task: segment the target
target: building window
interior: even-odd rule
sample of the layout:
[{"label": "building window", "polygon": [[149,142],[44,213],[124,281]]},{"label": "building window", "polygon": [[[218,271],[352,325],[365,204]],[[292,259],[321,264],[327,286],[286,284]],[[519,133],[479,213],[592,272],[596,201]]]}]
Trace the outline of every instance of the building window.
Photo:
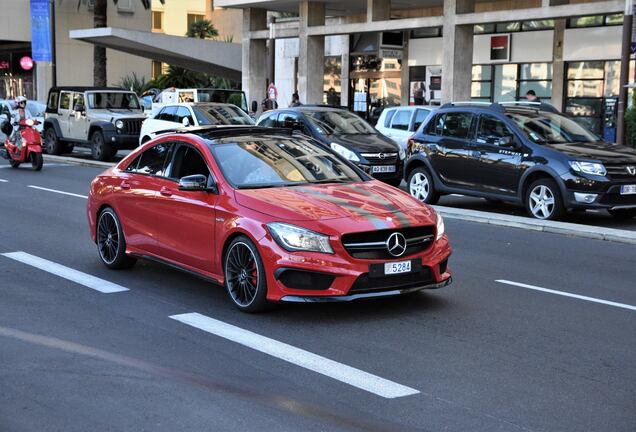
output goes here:
[{"label": "building window", "polygon": [[518,22],[513,22],[493,24],[482,24],[474,26],[474,34],[483,34],[506,33],[525,31],[537,31],[553,29],[554,27],[554,20],[550,19],[544,20],[537,20]]},{"label": "building window", "polygon": [[342,84],[341,85],[342,63],[342,56],[325,56],[324,80],[323,91],[324,92],[323,103],[333,106],[340,106],[341,102]]},{"label": "building window", "polygon": [[164,30],[163,21],[164,12],[160,11],[153,11],[152,14],[152,30],[155,31],[160,31],[160,32]]},{"label": "building window", "polygon": [[522,100],[529,89],[534,91],[543,101],[550,102],[552,90],[552,63],[524,63],[522,64],[478,65],[473,65],[472,72],[471,99],[481,101],[500,102]]},{"label": "building window", "polygon": [[428,28],[423,28],[411,30],[410,39],[427,38],[442,37],[442,27],[430,27]]},{"label": "building window", "polygon": [[151,75],[153,79],[157,78],[158,77],[162,74],[162,63],[157,61],[152,61],[152,66]]},{"label": "building window", "polygon": [[193,23],[201,21],[205,19],[205,15],[201,14],[189,14],[191,13],[187,14],[187,28],[189,29]]},{"label": "building window", "polygon": [[623,21],[623,14],[613,14],[611,15],[600,15],[588,16],[573,18],[568,19],[567,24],[567,28],[577,28],[594,27],[605,26],[622,25]]}]

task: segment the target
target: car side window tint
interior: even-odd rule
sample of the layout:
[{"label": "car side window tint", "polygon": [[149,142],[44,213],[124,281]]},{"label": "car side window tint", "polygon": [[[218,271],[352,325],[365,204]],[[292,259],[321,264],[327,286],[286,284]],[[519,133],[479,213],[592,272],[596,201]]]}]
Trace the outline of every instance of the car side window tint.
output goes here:
[{"label": "car side window tint", "polygon": [[139,154],[126,168],[125,171],[128,172],[136,172],[140,160],[143,154]]},{"label": "car side window tint", "polygon": [[165,166],[173,144],[167,143],[162,143],[154,146],[143,152],[135,172],[148,175],[163,176],[165,175]]},{"label": "car side window tint", "polygon": [[430,112],[430,111],[423,109],[417,109],[415,113],[415,117],[413,127],[412,131],[413,130],[414,131],[418,130],[421,125],[424,121]]},{"label": "car side window tint", "polygon": [[176,114],[177,116],[177,122],[182,123],[184,118],[188,118],[189,124],[194,126],[194,122],[191,113],[188,108],[181,106],[183,107],[178,107]]},{"label": "car side window tint", "polygon": [[392,110],[388,110],[386,116],[384,123],[384,127],[389,128],[390,128],[391,122],[396,112],[396,110],[394,109]]},{"label": "car side window tint", "polygon": [[279,113],[273,113],[263,117],[260,121],[258,125],[264,127],[274,127],[276,126],[275,121],[278,114]]},{"label": "car side window tint", "polygon": [[49,97],[47,105],[47,110],[50,112],[56,112],[58,109],[58,103],[59,93],[57,92],[50,92]]},{"label": "car side window tint", "polygon": [[60,109],[63,109],[68,110],[70,107],[71,95],[72,94],[67,92],[63,92],[61,93],[60,104]]},{"label": "car side window tint", "polygon": [[81,93],[76,93],[75,95],[74,93],[73,104],[73,110],[77,110],[77,108],[85,108],[84,97],[85,96]]},{"label": "car side window tint", "polygon": [[177,107],[175,106],[169,106],[164,109],[162,120],[163,120],[171,122],[178,122],[177,115],[176,117],[177,111]]},{"label": "car side window tint", "polygon": [[429,135],[440,135],[442,134],[444,118],[444,114],[438,114],[427,124],[426,128],[425,133]]},{"label": "car side window tint", "polygon": [[408,130],[410,124],[411,116],[412,111],[406,110],[398,110],[393,118],[391,125],[391,129],[404,130]]},{"label": "car side window tint", "polygon": [[163,120],[163,114],[166,109],[165,107],[159,110],[155,117],[155,119],[159,120]]},{"label": "car side window tint", "polygon": [[499,119],[489,115],[482,115],[479,120],[479,123],[477,128],[476,141],[481,143],[498,144],[501,138],[514,136],[513,134],[506,124]]},{"label": "car side window tint", "polygon": [[462,112],[449,112],[444,115],[442,130],[442,135],[448,137],[463,139],[467,138],[470,132],[471,122],[472,124],[473,114]]},{"label": "car side window tint", "polygon": [[177,148],[168,173],[171,178],[177,180],[187,176],[199,174],[204,175],[209,178],[210,172],[203,156],[194,148],[186,145],[182,145]]}]

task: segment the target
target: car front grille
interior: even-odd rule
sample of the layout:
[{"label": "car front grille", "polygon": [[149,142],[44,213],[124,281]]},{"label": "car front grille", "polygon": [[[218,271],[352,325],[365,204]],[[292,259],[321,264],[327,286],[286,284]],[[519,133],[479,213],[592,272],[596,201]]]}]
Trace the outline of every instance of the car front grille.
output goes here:
[{"label": "car front grille", "polygon": [[398,275],[378,277],[370,277],[368,273],[361,274],[356,280],[349,291],[349,294],[368,293],[408,289],[415,288],[430,284],[434,282],[430,267],[423,266],[419,272]]},{"label": "car front grille", "polygon": [[139,135],[142,126],[143,120],[144,119],[124,119],[123,122],[124,124],[123,133],[127,135]]},{"label": "car front grille", "polygon": [[398,159],[398,153],[360,153],[370,164],[375,165],[387,165],[396,164]]},{"label": "car front grille", "polygon": [[636,184],[636,174],[630,174],[628,169],[632,169],[636,170],[636,163],[621,163],[619,164],[605,164],[608,176],[612,179],[624,179],[626,180],[633,179]]},{"label": "car front grille", "polygon": [[[352,258],[365,259],[387,259],[394,260],[409,256],[425,250],[432,244],[435,234],[435,228],[432,226],[422,226],[418,227],[413,227],[397,229],[391,229],[347,234],[343,235],[341,239],[344,247]],[[389,253],[387,246],[388,237],[397,232],[400,233],[406,238],[406,250],[401,256],[397,257]]]}]

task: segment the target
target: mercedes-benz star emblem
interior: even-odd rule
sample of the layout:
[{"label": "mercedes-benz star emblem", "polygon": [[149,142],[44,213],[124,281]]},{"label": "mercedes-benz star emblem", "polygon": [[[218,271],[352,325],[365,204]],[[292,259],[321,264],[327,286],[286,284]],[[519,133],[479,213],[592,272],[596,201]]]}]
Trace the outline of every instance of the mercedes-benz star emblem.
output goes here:
[{"label": "mercedes-benz star emblem", "polygon": [[407,246],[405,237],[400,233],[397,232],[390,235],[386,242],[386,246],[389,253],[394,256],[398,257],[404,254],[406,250]]},{"label": "mercedes-benz star emblem", "polygon": [[636,175],[636,166],[626,166],[626,170],[628,173],[629,174],[633,176]]}]

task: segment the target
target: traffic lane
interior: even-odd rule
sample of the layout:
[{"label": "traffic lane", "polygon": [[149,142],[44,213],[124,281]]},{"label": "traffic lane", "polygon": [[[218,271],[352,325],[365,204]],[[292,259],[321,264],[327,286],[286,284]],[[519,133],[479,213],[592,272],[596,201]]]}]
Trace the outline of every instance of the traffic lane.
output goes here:
[{"label": "traffic lane", "polygon": [[[87,147],[75,147],[72,153],[63,154],[63,156],[72,157],[83,160],[93,160],[92,156],[91,149]],[[112,159],[111,162],[117,163],[133,151],[134,150],[119,150]]]},{"label": "traffic lane", "polygon": [[[208,430],[326,430],[373,430],[381,431],[404,430],[402,425],[378,418],[320,396],[321,386],[315,385],[315,392],[308,392],[271,364],[273,360],[243,353],[240,347],[216,339],[203,344],[198,338],[189,338],[189,330],[167,319],[168,308],[144,307],[125,295],[109,296],[82,292],[79,287],[45,276],[10,270],[5,275],[10,284],[2,288],[4,301],[0,306],[0,337],[3,348],[3,370],[0,376],[4,388],[16,390],[0,395],[0,419],[10,419],[8,430]],[[315,377],[303,376],[302,371],[293,375],[302,381],[310,381]]]},{"label": "traffic lane", "polygon": [[[438,203],[441,206],[445,206],[453,208],[461,208],[500,214],[530,217],[523,206],[508,203],[498,202],[493,203],[480,198],[456,195],[446,195],[441,197]],[[585,225],[629,230],[636,231],[636,219],[626,220],[621,220],[612,216],[604,210],[596,210],[579,213],[568,213],[561,221]]]},{"label": "traffic lane", "polygon": [[[579,415],[583,422],[608,421],[597,406],[608,406],[619,431],[621,424],[630,424],[624,404],[631,399],[620,386],[634,381],[633,370],[622,361],[633,327],[605,309],[594,312],[598,319],[593,323],[589,321],[590,305],[562,303],[562,307],[555,307],[554,299],[542,294],[521,293],[493,284],[489,270],[483,276],[481,266],[470,267],[471,259],[467,259],[466,277],[453,261],[461,259],[463,248],[457,248],[452,260],[456,273],[456,283],[449,288],[415,297],[378,302],[341,305],[287,306],[266,315],[250,316],[239,314],[231,307],[221,288],[156,265],[145,263],[129,272],[105,272],[118,282],[130,277],[128,285],[140,289],[147,298],[184,307],[174,313],[197,311],[337,359],[419,389],[433,400],[449,401],[440,413],[476,412],[486,417],[498,412],[504,425],[510,419],[523,422],[544,417],[547,430],[563,421],[561,413],[544,416],[557,406],[573,413],[582,405],[591,418]],[[553,387],[556,375],[572,379],[572,396],[567,407],[558,404],[563,393]],[[88,266],[85,253],[74,253],[71,247],[46,251],[58,254],[58,258],[82,266]],[[468,243],[486,242],[493,235],[489,233]],[[599,353],[617,353],[618,359],[599,357]],[[418,412],[423,405],[416,404],[403,410]],[[463,223],[479,232],[484,225]],[[605,386],[609,382],[620,387],[609,392]],[[453,220],[447,228],[454,239],[454,225]],[[476,371],[479,376],[466,378],[467,371]],[[588,394],[597,395],[589,404],[585,403]],[[509,400],[519,400],[519,406],[510,406]],[[565,237],[542,233],[542,235],[571,240]],[[528,413],[523,411],[534,406],[538,410]],[[526,231],[513,230],[527,235],[537,235]],[[464,392],[466,386],[473,390],[469,395]],[[557,319],[547,319],[546,314],[553,314]],[[454,420],[438,424],[458,424]],[[572,358],[584,359],[572,364]],[[519,398],[519,390],[528,396]],[[567,338],[564,350],[562,338]],[[544,395],[540,388],[548,388]],[[502,267],[510,265],[504,260]]]},{"label": "traffic lane", "polygon": [[[43,170],[39,172],[34,172],[29,168],[25,167],[21,167],[17,169],[0,169],[0,178],[8,181],[2,184],[3,189],[0,190],[11,189],[27,193],[22,188],[32,185],[87,196],[89,191],[91,181],[99,174],[105,170],[102,168],[97,168],[55,163],[47,166],[46,161]],[[41,196],[41,192],[37,192],[34,196]]]}]

